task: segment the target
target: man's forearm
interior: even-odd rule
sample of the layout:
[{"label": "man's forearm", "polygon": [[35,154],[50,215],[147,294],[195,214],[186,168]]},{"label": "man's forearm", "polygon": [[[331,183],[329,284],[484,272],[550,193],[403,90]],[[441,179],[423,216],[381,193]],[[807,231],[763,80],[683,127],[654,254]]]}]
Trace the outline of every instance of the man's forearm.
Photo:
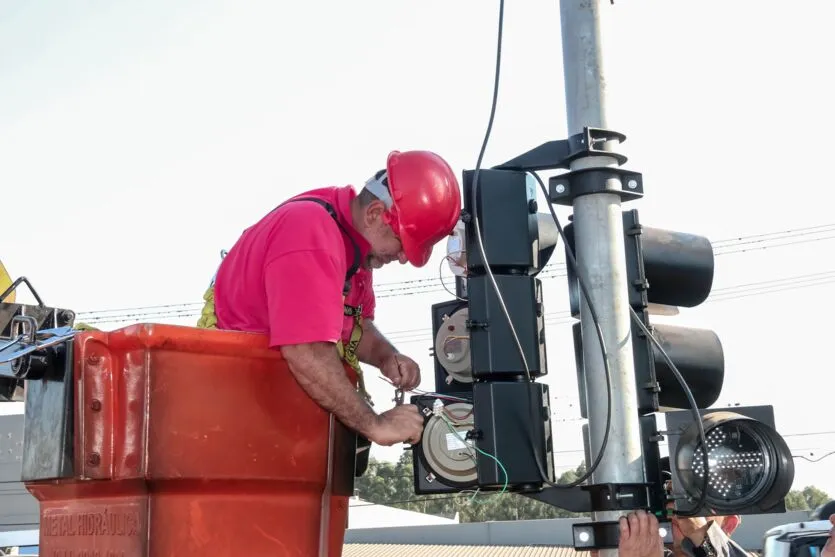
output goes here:
[{"label": "man's forearm", "polygon": [[281,349],[292,373],[304,391],[319,405],[334,414],[346,426],[368,437],[376,422],[377,416],[359,395],[346,376],[334,346],[327,343],[313,343],[298,345],[286,346]]},{"label": "man's forearm", "polygon": [[358,359],[362,362],[379,368],[385,360],[398,352],[394,346],[388,341],[376,327],[372,320],[363,320],[363,335],[356,352]]}]

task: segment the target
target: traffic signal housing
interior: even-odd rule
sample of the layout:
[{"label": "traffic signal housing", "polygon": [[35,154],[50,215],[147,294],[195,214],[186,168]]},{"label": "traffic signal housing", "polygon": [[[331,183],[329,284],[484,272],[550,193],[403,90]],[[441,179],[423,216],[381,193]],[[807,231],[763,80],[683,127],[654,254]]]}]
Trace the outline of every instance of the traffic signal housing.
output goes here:
[{"label": "traffic signal housing", "polygon": [[[723,346],[713,330],[651,323],[651,314],[678,314],[678,307],[694,307],[706,301],[711,291],[714,274],[714,254],[710,241],[702,236],[642,226],[636,209],[622,212],[623,218],[629,303],[632,314],[631,336],[646,482],[653,485],[651,507],[662,512],[671,499],[677,512],[693,516],[727,513],[744,514],[785,512],[784,500],[793,482],[794,468],[789,448],[775,429],[773,407],[734,407],[733,412],[710,408],[720,398],[725,375]],[[576,275],[569,265],[568,277],[571,312],[575,317],[579,315],[580,288]],[[583,369],[582,331],[578,322],[574,327],[575,350],[579,375]],[[658,443],[666,434],[670,457],[661,460]],[[663,412],[666,419],[666,431],[658,432],[657,412]],[[584,383],[581,379],[581,413],[587,417]],[[569,247],[573,248],[573,224],[565,227]]]},{"label": "traffic signal housing", "polygon": [[473,374],[470,343],[469,310],[466,300],[453,300],[431,305],[433,347],[432,352],[434,365],[435,389],[437,393],[452,395],[463,395],[472,391]]},{"label": "traffic signal housing", "polygon": [[[650,313],[677,313],[679,307],[694,307],[704,302],[711,291],[714,273],[714,256],[711,242],[706,237],[642,226],[636,209],[622,212],[626,251],[629,304],[644,326],[652,332],[689,386],[699,408],[706,408],[718,401],[724,382],[724,351],[719,337],[711,330],[650,323]],[[690,408],[689,402],[674,372],[658,348],[633,319],[631,334],[640,415],[644,415],[664,409]],[[570,308],[573,316],[578,318],[580,311],[580,292],[578,279],[573,269],[568,265],[568,277]],[[579,371],[582,369],[582,343],[580,323],[576,323],[573,330]],[[573,249],[573,222],[564,227],[569,246]],[[584,384],[580,381],[581,396]]]},{"label": "traffic signal housing", "polygon": [[[689,411],[674,411],[665,413],[669,452],[669,457],[661,461],[661,471],[669,481],[668,490],[677,511],[698,516],[737,514],[757,514],[782,513],[786,511],[785,497],[791,488],[794,477],[794,461],[785,440],[776,432],[773,406],[752,406],[729,409],[699,410],[702,433],[695,419]],[[707,451],[700,439],[703,431],[705,436]]]},{"label": "traffic signal housing", "polygon": [[425,434],[420,443],[414,446],[415,493],[439,493],[471,489],[511,491],[537,489],[546,481],[553,481],[552,446],[548,386],[535,381],[547,374],[542,286],[537,276],[555,250],[558,236],[551,215],[537,213],[536,182],[523,171],[484,169],[463,172],[463,216],[447,249],[451,267],[457,276],[456,299],[432,305],[433,347],[436,393],[412,398],[425,417]]},{"label": "traffic signal housing", "polygon": [[[779,509],[794,476],[788,448],[769,420],[738,408],[735,413],[709,409],[721,396],[725,371],[723,345],[714,331],[651,323],[650,314],[677,314],[679,307],[696,307],[709,297],[714,278],[714,254],[710,241],[702,236],[642,226],[636,210],[622,212],[628,299],[644,481],[619,484],[591,476],[591,482],[554,486],[550,459],[551,437],[535,423],[543,418],[525,412],[538,406],[536,395],[530,395],[536,379],[546,374],[544,329],[530,318],[543,316],[540,284],[536,277],[551,255],[559,227],[555,213],[538,215],[533,193],[536,185],[529,172],[562,168],[570,171],[549,178],[548,204],[573,205],[578,197],[598,193],[617,194],[622,201],[640,198],[644,193],[641,173],[614,167],[571,168],[571,162],[586,156],[607,156],[622,165],[627,159],[603,146],[626,138],[615,131],[587,127],[566,140],[549,141],[495,168],[464,173],[464,209],[457,237],[458,252],[451,267],[457,276],[457,300],[433,306],[433,330],[438,361],[436,372],[438,390],[454,387],[456,395],[439,395],[425,415],[437,415],[448,401],[464,402],[474,418],[467,440],[477,448],[467,488],[496,489],[498,467],[512,488],[534,499],[574,512],[622,512],[646,508],[664,517],[672,500],[679,514],[706,515],[717,509],[733,509],[743,514],[752,509]],[[617,547],[618,522],[600,521],[574,525],[576,548],[593,549]],[[573,328],[582,417],[589,418],[587,398],[582,330],[579,322]],[[568,257],[567,276],[572,317],[580,318],[581,290],[572,257]],[[663,470],[659,444],[669,436],[675,471]],[[495,448],[497,461],[508,458],[509,466],[482,467],[487,447]],[[573,223],[564,229],[565,248],[575,254]],[[664,411],[675,428],[659,431],[656,413]],[[763,464],[753,474],[750,469],[755,454],[761,454]],[[416,458],[416,475],[427,472],[423,464]],[[526,484],[530,470],[538,470],[539,477]],[[466,350],[456,343],[464,338],[468,343]],[[529,327],[525,335],[515,334],[521,327]],[[467,334],[459,334],[462,322]],[[550,420],[543,421],[550,433]]]}]

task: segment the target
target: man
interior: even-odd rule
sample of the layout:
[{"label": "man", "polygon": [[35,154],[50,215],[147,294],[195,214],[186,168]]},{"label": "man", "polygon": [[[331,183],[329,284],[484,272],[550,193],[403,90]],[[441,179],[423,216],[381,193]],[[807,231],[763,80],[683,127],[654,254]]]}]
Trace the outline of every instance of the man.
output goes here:
[{"label": "man", "polygon": [[[826,543],[822,549],[819,557],[835,557],[835,512],[833,512],[828,518],[833,527],[831,528],[829,536]],[[827,518],[822,518],[825,520]]]},{"label": "man", "polygon": [[737,515],[728,515],[726,516],[692,517],[673,516],[672,520],[673,536],[673,554],[678,556],[683,555],[689,557],[713,556],[720,557],[744,557],[750,554],[730,538],[741,522],[741,518]]},{"label": "man", "polygon": [[420,370],[413,360],[397,351],[374,326],[375,299],[372,284],[372,271],[394,261],[422,267],[429,260],[434,244],[450,234],[460,216],[461,197],[457,178],[448,164],[439,156],[427,151],[391,152],[384,170],[377,172],[357,195],[352,186],[323,188],[305,192],[280,205],[245,232],[222,260],[212,288],[206,293],[206,307],[198,326],[268,334],[270,346],[280,350],[299,384],[320,406],[334,414],[343,424],[378,445],[420,441],[424,421],[414,405],[401,405],[377,415],[347,378],[342,362],[348,363],[358,374],[360,391],[364,391],[360,362],[376,367],[401,390],[411,390],[420,383]]},{"label": "man", "polygon": [[[749,557],[749,553],[730,538],[741,523],[741,517],[737,515],[696,517],[673,515],[671,521],[673,542],[672,549],[668,552],[677,557]],[[669,457],[662,457],[661,462],[662,473],[670,478],[670,464]]]}]

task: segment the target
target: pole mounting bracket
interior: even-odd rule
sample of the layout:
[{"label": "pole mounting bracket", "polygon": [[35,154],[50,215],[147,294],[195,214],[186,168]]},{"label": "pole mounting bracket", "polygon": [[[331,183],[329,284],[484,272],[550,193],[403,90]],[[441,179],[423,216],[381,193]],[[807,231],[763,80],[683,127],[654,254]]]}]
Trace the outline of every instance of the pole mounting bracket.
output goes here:
[{"label": "pole mounting bracket", "polygon": [[650,485],[642,483],[601,483],[582,487],[589,492],[592,511],[619,511],[624,510],[647,509],[651,507]]},{"label": "pole mounting bracket", "polygon": [[617,160],[619,166],[625,164],[628,159],[624,155],[607,150],[605,145],[613,140],[623,144],[627,137],[621,133],[615,131],[591,127],[584,127],[583,131],[566,139],[548,141],[512,159],[493,168],[499,170],[534,171],[553,169],[568,169],[573,161],[581,158],[599,156],[611,157]]},{"label": "pole mounting bracket", "polygon": [[[620,539],[619,521],[598,521],[596,522],[576,523],[572,525],[574,549],[578,551],[586,551],[604,549],[613,549],[618,547]],[[663,544],[668,545],[673,543],[672,528],[668,519],[659,520]]]},{"label": "pole mounting bracket", "polygon": [[571,205],[576,198],[584,195],[604,193],[613,193],[619,195],[622,200],[633,200],[643,197],[643,185],[641,173],[614,167],[596,167],[576,170],[549,178],[549,198],[551,202],[561,205]]},{"label": "pole mounting bracket", "polygon": [[607,157],[615,159],[617,166],[600,166],[578,169],[557,175],[549,178],[549,198],[551,202],[561,205],[571,205],[576,198],[585,195],[601,193],[614,193],[620,196],[622,200],[631,200],[643,197],[643,185],[641,173],[620,168],[627,161],[627,157],[610,150],[607,144],[614,142],[622,143],[627,139],[625,135],[616,131],[585,126],[582,132],[561,140],[553,140],[542,144],[506,162],[493,167],[493,169],[526,172],[557,169],[570,169],[572,162],[582,158]]},{"label": "pole mounting bracket", "polygon": [[541,491],[521,493],[526,496],[557,507],[577,513],[615,511],[626,511],[640,509],[648,510],[652,508],[651,484],[645,483],[603,483],[570,487],[554,486],[545,486]]}]

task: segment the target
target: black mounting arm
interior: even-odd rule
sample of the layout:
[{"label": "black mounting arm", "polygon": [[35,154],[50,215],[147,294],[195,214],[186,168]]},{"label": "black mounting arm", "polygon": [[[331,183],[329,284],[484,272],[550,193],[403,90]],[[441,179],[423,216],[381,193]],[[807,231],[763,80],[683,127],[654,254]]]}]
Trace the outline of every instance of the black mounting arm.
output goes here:
[{"label": "black mounting arm", "polygon": [[[583,486],[569,487],[545,487],[542,491],[521,493],[528,497],[576,513],[582,513],[602,511],[620,511],[643,510],[651,512],[657,498],[653,493],[654,486],[650,484],[634,483],[615,484],[610,483]],[[619,539],[619,523],[615,521],[597,521],[591,522],[576,523],[572,525],[575,550],[592,550],[618,547]],[[672,529],[664,525],[669,521],[665,510],[655,511],[662,526],[662,537],[665,544],[672,543]]]},{"label": "black mounting arm", "polygon": [[598,128],[586,127],[582,132],[563,140],[555,140],[547,142],[502,164],[492,167],[498,170],[536,171],[561,168],[566,169],[570,168],[570,163],[576,159],[591,156],[608,156],[616,159],[619,165],[624,165],[628,157],[597,147],[611,141],[625,142],[626,136],[618,132]]},{"label": "black mounting arm", "polygon": [[651,484],[633,483],[616,484],[612,483],[605,483],[572,487],[544,487],[541,491],[522,493],[527,497],[576,513],[607,511],[624,511],[640,509],[648,510],[652,507]]},{"label": "black mounting arm", "polygon": [[[576,513],[633,511],[645,510],[654,514],[661,524],[664,543],[672,543],[672,529],[669,524],[668,497],[661,473],[659,443],[664,438],[659,434],[655,415],[650,414],[640,417],[643,456],[645,463],[645,483],[604,483],[571,487],[545,487],[540,492],[523,493],[528,497]],[[620,535],[618,521],[590,521],[573,524],[574,548],[578,550],[588,550],[618,547]],[[585,410],[581,412],[586,416]]]},{"label": "black mounting arm", "polygon": [[[606,144],[612,141],[623,142],[627,137],[619,132],[597,128],[585,127],[583,131],[566,139],[549,141],[504,163],[491,167],[498,170],[509,170],[529,172],[554,169],[569,169],[572,162],[577,159],[597,156],[614,158],[620,167],[628,160],[626,156],[606,149]],[[597,167],[577,169],[549,178],[549,198],[554,203],[562,205],[571,205],[574,199],[583,195],[606,192],[617,194],[624,200],[636,199],[643,196],[642,174],[617,167],[601,166]]]}]

